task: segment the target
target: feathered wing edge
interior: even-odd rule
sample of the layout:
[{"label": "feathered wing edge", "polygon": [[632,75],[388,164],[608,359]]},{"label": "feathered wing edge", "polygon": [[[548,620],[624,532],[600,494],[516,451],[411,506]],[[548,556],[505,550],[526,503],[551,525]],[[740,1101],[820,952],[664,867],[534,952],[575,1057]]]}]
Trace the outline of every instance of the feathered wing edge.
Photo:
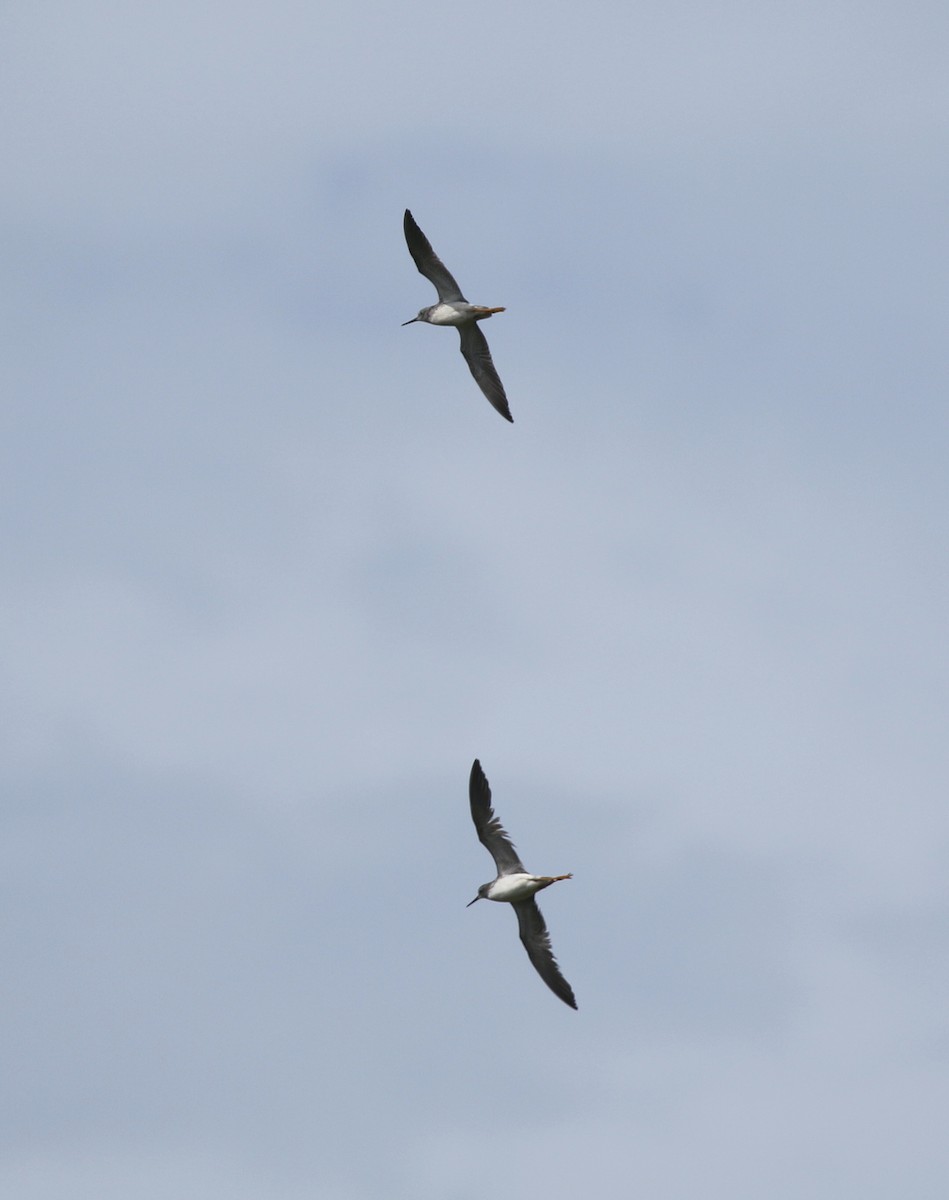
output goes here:
[{"label": "feathered wing edge", "polygon": [[513,424],[513,419],[504,388],[498,375],[485,336],[474,321],[458,326],[460,338],[460,350],[468,365],[472,375],[485,396],[491,404],[504,418]]},{"label": "feathered wing edge", "polygon": [[430,243],[415,221],[410,211],[406,208],[403,223],[404,233],[409,251],[420,273],[435,286],[440,301],[457,302],[466,302],[458,284],[450,272],[434,251]]},{"label": "feathered wing edge", "polygon": [[562,975],[553,952],[545,920],[535,900],[531,899],[512,903],[517,915],[521,940],[524,945],[531,962],[547,986],[565,1003],[576,1010],[577,1005],[572,988]]},{"label": "feathered wing edge", "polygon": [[491,803],[491,789],[480,763],[476,758],[472,766],[469,781],[469,798],[471,814],[479,839],[492,856],[500,875],[525,872],[513,843],[496,816]]}]

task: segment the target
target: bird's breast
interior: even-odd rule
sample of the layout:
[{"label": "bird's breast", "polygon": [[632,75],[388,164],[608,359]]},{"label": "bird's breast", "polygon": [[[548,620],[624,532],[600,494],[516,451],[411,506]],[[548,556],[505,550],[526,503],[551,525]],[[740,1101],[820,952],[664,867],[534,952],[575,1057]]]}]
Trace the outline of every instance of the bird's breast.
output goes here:
[{"label": "bird's breast", "polygon": [[432,308],[427,319],[430,323],[438,325],[459,325],[471,320],[471,316],[463,309],[450,304],[441,303]]}]

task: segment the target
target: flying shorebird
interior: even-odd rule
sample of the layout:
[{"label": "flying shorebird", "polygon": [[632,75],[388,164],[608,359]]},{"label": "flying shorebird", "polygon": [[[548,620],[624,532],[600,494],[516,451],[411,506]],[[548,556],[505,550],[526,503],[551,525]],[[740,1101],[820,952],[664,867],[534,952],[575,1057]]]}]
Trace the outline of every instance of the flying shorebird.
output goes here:
[{"label": "flying shorebird", "polygon": [[494,813],[491,803],[491,790],[478,759],[472,765],[469,783],[469,794],[471,813],[479,839],[495,860],[498,872],[496,879],[479,887],[477,896],[469,903],[468,908],[480,899],[509,902],[516,912],[521,940],[533,965],[543,980],[558,997],[572,1008],[577,1008],[573,990],[561,974],[552,950],[545,920],[534,898],[535,893],[558,881],[572,878],[571,874],[552,876],[539,876],[528,873],[521,862],[513,844]]},{"label": "flying shorebird", "polygon": [[402,325],[418,322],[440,325],[453,325],[459,329],[461,351],[475,380],[490,403],[508,421],[513,422],[505,392],[494,366],[487,341],[476,323],[494,314],[506,311],[504,307],[487,307],[470,304],[464,297],[457,282],[436,254],[428,240],[416,223],[410,211],[406,208],[404,218],[404,232],[409,251],[420,273],[436,287],[438,303],[420,310],[417,316]]}]

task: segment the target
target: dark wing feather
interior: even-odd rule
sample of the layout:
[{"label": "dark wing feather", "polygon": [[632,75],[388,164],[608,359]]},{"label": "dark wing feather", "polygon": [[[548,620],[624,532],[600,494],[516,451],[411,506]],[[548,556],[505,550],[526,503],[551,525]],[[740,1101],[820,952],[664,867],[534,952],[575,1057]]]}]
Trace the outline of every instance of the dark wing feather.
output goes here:
[{"label": "dark wing feather", "polygon": [[533,965],[542,979],[560,999],[575,1010],[577,1006],[572,988],[561,974],[552,950],[549,936],[544,918],[533,897],[527,900],[511,903],[517,915],[521,940]]},{"label": "dark wing feather", "polygon": [[472,765],[469,783],[469,795],[471,814],[479,839],[494,859],[499,875],[525,873],[525,869],[518,856],[513,843],[495,815],[491,803],[491,789],[477,758]]},{"label": "dark wing feather", "polygon": [[455,279],[435,253],[430,243],[415,221],[410,211],[406,208],[404,216],[404,233],[409,251],[420,273],[435,286],[440,302],[463,302],[467,303]]},{"label": "dark wing feather", "polygon": [[473,321],[459,326],[461,352],[465,359],[474,378],[484,394],[494,408],[509,421],[513,422],[505,391],[494,366],[487,341],[477,324]]}]

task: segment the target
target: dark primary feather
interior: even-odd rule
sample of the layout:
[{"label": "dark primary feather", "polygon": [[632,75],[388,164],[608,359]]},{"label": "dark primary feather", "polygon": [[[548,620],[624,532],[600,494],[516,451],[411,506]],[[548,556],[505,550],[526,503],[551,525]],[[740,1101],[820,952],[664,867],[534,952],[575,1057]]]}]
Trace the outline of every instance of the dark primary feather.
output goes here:
[{"label": "dark primary feather", "polygon": [[467,303],[455,279],[435,253],[430,243],[415,221],[410,211],[406,208],[404,216],[404,233],[409,251],[420,273],[435,286],[440,301]]},{"label": "dark primary feather", "polygon": [[573,1009],[577,1009],[576,1001],[571,987],[560,972],[553,952],[544,918],[535,900],[531,899],[512,903],[517,915],[521,940],[533,965],[542,979],[556,995]]},{"label": "dark primary feather", "polygon": [[495,860],[498,874],[503,875],[526,872],[510,838],[495,815],[491,803],[491,790],[478,759],[472,765],[469,783],[469,795],[471,814],[479,839]]},{"label": "dark primary feather", "polygon": [[459,326],[461,352],[464,357],[474,378],[484,394],[494,408],[509,421],[513,421],[505,391],[494,366],[487,341],[477,324],[472,322]]}]

